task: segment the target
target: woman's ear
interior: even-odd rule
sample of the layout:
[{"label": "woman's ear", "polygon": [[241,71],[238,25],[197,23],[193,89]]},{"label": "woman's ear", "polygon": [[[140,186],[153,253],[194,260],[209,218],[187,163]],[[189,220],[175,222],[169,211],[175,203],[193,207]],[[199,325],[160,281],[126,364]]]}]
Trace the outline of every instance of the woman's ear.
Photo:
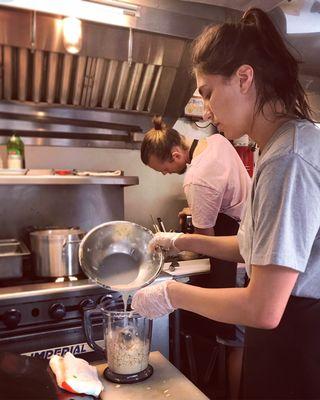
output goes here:
[{"label": "woman's ear", "polygon": [[240,66],[236,72],[236,76],[237,76],[240,88],[241,93],[246,94],[251,87],[253,83],[254,74],[254,70],[253,69],[250,65],[245,64]]}]

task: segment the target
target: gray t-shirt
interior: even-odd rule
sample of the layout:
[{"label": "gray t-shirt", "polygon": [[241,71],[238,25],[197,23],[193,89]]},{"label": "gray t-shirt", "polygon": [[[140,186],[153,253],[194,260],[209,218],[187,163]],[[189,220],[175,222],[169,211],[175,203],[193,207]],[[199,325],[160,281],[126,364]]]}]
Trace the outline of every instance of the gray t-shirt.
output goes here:
[{"label": "gray t-shirt", "polygon": [[246,261],[248,276],[252,265],[265,265],[272,264],[290,268],[300,272],[292,294],[302,297],[320,298],[320,148],[320,129],[304,119],[288,122],[282,125],[267,144],[258,160],[254,176],[252,190],[247,200],[245,215],[242,221],[238,234],[241,255]]}]

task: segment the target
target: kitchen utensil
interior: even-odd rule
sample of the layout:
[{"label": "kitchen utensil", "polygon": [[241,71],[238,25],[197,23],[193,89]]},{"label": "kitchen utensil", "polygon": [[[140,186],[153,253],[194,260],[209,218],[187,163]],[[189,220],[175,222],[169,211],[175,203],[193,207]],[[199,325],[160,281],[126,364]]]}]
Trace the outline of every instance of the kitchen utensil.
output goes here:
[{"label": "kitchen utensil", "polygon": [[154,219],[154,218],[151,214],[150,216],[152,221],[152,225],[154,230],[154,233],[156,233],[160,231],[160,230]]},{"label": "kitchen utensil", "polygon": [[161,232],[166,232],[166,230],[162,220],[160,217],[157,217],[158,224]]},{"label": "kitchen utensil", "polygon": [[79,257],[81,266],[86,275],[100,285],[116,291],[123,292],[133,291],[149,284],[156,279],[162,268],[163,264],[163,256],[161,252],[150,252],[148,248],[148,244],[153,237],[153,233],[149,230],[137,224],[126,221],[111,221],[98,226],[89,231],[83,239],[80,245],[79,252]]},{"label": "kitchen utensil", "polygon": [[34,231],[30,233],[31,248],[35,264],[35,275],[41,277],[54,277],[73,276],[79,274],[80,270],[78,256],[79,244],[85,233],[79,229],[74,229],[50,229]]},{"label": "kitchen utensil", "polygon": [[22,261],[24,256],[31,255],[25,244],[20,241],[16,239],[2,239],[0,242],[0,279],[22,278],[23,274],[23,265]]},{"label": "kitchen utensil", "polygon": [[[120,383],[132,383],[144,380],[153,374],[153,367],[148,363],[149,357],[152,328],[152,321],[132,311],[124,311],[124,302],[119,298],[112,298],[111,295],[105,297],[96,309],[84,309],[84,328],[87,341],[92,348],[104,355],[108,363],[108,367],[104,372],[105,378],[113,382]],[[104,342],[104,348],[99,346],[93,339],[92,328],[92,318],[102,317],[103,322]]]}]

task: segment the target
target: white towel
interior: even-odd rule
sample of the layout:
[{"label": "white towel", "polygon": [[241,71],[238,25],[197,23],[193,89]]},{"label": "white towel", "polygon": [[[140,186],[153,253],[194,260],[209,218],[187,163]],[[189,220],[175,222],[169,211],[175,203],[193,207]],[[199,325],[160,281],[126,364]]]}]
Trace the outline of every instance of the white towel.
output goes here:
[{"label": "white towel", "polygon": [[55,374],[57,383],[59,387],[70,392],[74,393],[91,395],[97,397],[98,397],[101,392],[104,388],[98,377],[97,369],[93,366],[90,366],[88,362],[82,359],[74,357],[72,353],[68,352],[63,357],[56,355],[52,356],[49,363],[50,367]]},{"label": "white towel", "polygon": [[114,171],[76,171],[76,175],[81,176],[99,176],[103,177],[114,176],[120,176],[122,175],[122,171],[120,170],[116,170]]}]

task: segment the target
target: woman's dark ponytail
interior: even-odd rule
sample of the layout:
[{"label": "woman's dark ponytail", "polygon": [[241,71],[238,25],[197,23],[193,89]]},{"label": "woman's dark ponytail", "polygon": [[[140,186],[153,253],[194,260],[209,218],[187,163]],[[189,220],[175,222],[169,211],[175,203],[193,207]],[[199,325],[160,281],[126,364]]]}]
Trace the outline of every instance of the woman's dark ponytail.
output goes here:
[{"label": "woman's dark ponytail", "polygon": [[262,111],[265,103],[275,104],[280,101],[283,106],[285,115],[294,115],[299,118],[305,118],[312,121],[310,108],[307,101],[305,92],[298,79],[298,62],[288,50],[278,30],[265,12],[255,7],[245,12],[239,23],[226,23],[219,26],[210,26],[194,41],[192,55],[194,68],[200,72],[207,74],[216,74],[229,77],[243,64],[251,65],[254,70],[254,76],[257,95],[256,112]]}]

